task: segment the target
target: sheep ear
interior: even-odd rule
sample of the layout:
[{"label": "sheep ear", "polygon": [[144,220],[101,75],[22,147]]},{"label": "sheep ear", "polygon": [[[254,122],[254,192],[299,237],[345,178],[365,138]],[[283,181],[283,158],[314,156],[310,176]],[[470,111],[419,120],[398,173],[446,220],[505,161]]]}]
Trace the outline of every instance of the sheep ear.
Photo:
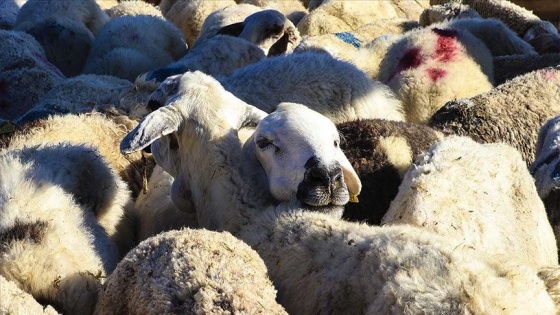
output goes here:
[{"label": "sheep ear", "polygon": [[338,162],[339,162],[343,172],[344,180],[347,186],[349,192],[351,196],[356,197],[360,194],[362,186],[361,182],[357,174],[351,164],[342,151],[339,148],[339,155]]},{"label": "sheep ear", "polygon": [[130,132],[121,142],[120,147],[121,152],[125,154],[135,152],[143,149],[148,146],[156,140],[166,135],[177,131],[180,125],[182,118],[173,107],[165,106],[153,112],[144,118],[135,129]]},{"label": "sheep ear", "polygon": [[241,34],[244,28],[244,26],[243,22],[239,22],[224,27],[219,30],[218,30],[217,34],[220,35],[228,35],[232,36],[237,37]]},{"label": "sheep ear", "polygon": [[267,113],[253,106],[247,104],[246,107],[245,113],[240,117],[240,123],[239,128],[248,127],[255,127],[262,119],[268,115]]}]

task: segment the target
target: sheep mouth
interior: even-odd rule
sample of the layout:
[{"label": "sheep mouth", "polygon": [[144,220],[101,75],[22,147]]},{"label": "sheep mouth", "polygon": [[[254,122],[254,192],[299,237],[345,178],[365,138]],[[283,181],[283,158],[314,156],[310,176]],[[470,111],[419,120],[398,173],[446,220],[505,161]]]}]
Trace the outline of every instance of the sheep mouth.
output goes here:
[{"label": "sheep mouth", "polygon": [[296,197],[298,201],[313,207],[320,207],[332,205],[337,206],[343,206],[349,202],[349,194],[345,185],[341,184],[329,187],[330,186],[320,185],[313,186],[307,185],[304,181],[299,185]]}]

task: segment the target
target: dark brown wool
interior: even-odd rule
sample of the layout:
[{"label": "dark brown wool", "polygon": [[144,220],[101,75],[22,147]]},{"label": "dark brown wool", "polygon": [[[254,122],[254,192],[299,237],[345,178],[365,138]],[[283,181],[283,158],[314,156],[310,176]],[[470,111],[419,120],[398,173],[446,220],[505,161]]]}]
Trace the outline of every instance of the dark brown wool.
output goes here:
[{"label": "dark brown wool", "polygon": [[391,202],[398,192],[398,188],[402,180],[396,167],[389,162],[387,153],[379,144],[381,139],[391,136],[405,138],[412,153],[411,159],[424,152],[433,144],[440,139],[439,134],[431,128],[421,125],[410,123],[382,120],[374,120],[363,120],[344,123],[337,125],[342,138],[341,147],[357,173],[362,183],[362,189],[359,199],[359,203],[350,203],[346,205],[343,218],[352,221],[364,221],[373,225],[379,225]]}]

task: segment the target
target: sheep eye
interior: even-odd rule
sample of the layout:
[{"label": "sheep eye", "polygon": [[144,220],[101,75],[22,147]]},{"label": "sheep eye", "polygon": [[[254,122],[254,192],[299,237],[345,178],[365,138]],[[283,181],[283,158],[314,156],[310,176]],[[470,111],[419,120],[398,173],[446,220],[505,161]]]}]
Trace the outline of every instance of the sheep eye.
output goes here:
[{"label": "sheep eye", "polygon": [[272,140],[263,137],[256,139],[256,143],[260,149],[264,149],[271,146],[275,148],[275,152],[277,153],[280,151],[279,147],[273,144]]},{"label": "sheep eye", "polygon": [[336,140],[334,142],[334,147],[337,148],[338,148],[339,144],[339,142],[340,141]]},{"label": "sheep eye", "polygon": [[271,140],[264,137],[263,137],[256,139],[256,144],[257,144],[259,148],[263,149],[272,144],[272,142]]}]

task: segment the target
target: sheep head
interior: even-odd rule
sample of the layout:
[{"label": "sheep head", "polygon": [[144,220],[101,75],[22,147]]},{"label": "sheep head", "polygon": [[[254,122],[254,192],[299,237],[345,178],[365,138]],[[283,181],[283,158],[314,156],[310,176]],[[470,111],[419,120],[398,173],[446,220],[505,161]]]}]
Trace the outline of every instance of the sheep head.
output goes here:
[{"label": "sheep head", "polygon": [[256,125],[267,113],[243,102],[228,92],[213,78],[199,71],[168,77],[152,95],[148,106],[154,111],[144,118],[135,129],[128,134],[121,142],[121,152],[128,153],[138,151],[152,144],[152,152],[157,163],[174,177],[178,174],[180,166],[180,152],[179,147],[189,147],[183,142],[192,141],[199,136],[204,136],[208,138],[218,138],[233,130],[237,130],[243,126]]},{"label": "sheep head", "polygon": [[283,14],[275,10],[263,10],[250,15],[242,22],[236,23],[226,26],[219,30],[217,34],[229,35],[242,38],[258,46],[269,56],[279,55],[285,53],[291,53],[299,43],[301,38],[297,29],[290,20],[286,18]]},{"label": "sheep head", "polygon": [[346,204],[352,196],[357,196],[361,189],[361,183],[350,163],[340,148],[340,137],[335,125],[327,118],[303,105],[292,103],[281,103],[275,111],[263,119],[258,125],[252,137],[246,142],[245,146],[253,146],[256,156],[264,170],[268,181],[269,190],[273,197],[279,201],[287,201],[296,199],[303,203],[313,207],[317,207],[333,205],[338,206]]}]

